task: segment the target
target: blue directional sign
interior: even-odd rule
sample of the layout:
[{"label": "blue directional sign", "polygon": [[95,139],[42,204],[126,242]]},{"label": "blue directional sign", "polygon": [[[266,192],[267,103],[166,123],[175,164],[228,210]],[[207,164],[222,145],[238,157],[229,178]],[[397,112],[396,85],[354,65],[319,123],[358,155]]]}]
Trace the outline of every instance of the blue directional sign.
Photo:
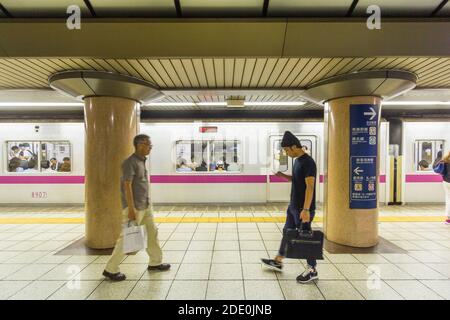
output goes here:
[{"label": "blue directional sign", "polygon": [[349,185],[350,189],[350,209],[371,209],[377,207],[377,170],[378,132],[379,106],[370,104],[355,104],[350,106],[350,156],[349,160],[350,170],[350,181]]}]

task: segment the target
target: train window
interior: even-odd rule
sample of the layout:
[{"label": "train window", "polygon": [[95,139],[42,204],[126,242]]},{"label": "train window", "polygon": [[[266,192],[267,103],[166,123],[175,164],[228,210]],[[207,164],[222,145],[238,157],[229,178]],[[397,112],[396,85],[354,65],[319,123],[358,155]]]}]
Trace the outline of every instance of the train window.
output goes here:
[{"label": "train window", "polygon": [[7,162],[7,168],[8,172],[19,172],[23,173],[38,172],[39,170],[38,156],[39,152],[39,142],[25,141],[8,141],[7,144],[8,155]]},{"label": "train window", "polygon": [[71,147],[69,141],[42,141],[40,150],[41,150],[40,164],[41,172],[53,173],[58,172],[71,172]]},{"label": "train window", "polygon": [[[272,160],[273,169],[272,167],[273,172],[286,172],[289,167],[288,156],[284,150],[281,146],[281,140],[275,140],[273,147],[273,162]],[[305,139],[300,139],[300,142],[304,151],[311,156],[314,157],[313,148],[312,150],[313,144],[312,140]]]},{"label": "train window", "polygon": [[222,141],[210,141],[210,162],[209,167],[210,171],[220,172],[224,171],[231,172],[239,172],[241,167],[240,162],[241,145],[239,141],[234,140]]},{"label": "train window", "polygon": [[284,172],[288,170],[288,157],[286,153],[282,147],[281,146],[281,140],[277,140],[273,141],[274,145],[273,146],[273,162],[272,160],[273,167],[273,171],[276,172],[281,171],[279,172]]},{"label": "train window", "polygon": [[417,140],[415,143],[415,162],[416,171],[434,171],[432,170],[434,160],[437,158],[438,153],[444,149],[444,140]]},{"label": "train window", "polygon": [[71,149],[70,142],[66,141],[8,141],[7,144],[8,155],[7,164],[7,172],[34,173],[43,172],[48,173],[67,172],[71,172]]},{"label": "train window", "polygon": [[181,140],[176,142],[175,152],[176,154],[176,172],[240,172],[241,168],[240,161],[241,145],[239,141],[234,140],[226,141],[207,141]]}]

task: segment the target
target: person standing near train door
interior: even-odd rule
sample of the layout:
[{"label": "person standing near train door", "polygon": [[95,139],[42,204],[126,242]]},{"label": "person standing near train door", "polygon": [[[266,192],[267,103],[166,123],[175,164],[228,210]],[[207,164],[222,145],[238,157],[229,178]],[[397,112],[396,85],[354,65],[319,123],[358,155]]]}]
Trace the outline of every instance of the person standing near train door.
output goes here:
[{"label": "person standing near train door", "polygon": [[[281,272],[283,267],[282,262],[284,258],[287,244],[284,234],[287,229],[301,228],[304,230],[311,230],[311,223],[315,214],[315,184],[317,172],[316,164],[312,157],[306,153],[297,137],[294,136],[290,131],[286,131],[281,142],[281,146],[290,158],[296,158],[293,167],[292,176],[287,175],[279,172],[276,175],[292,182],[291,187],[291,195],[285,225],[283,229],[283,235],[278,254],[274,259],[261,259],[262,264],[271,269]],[[302,283],[306,283],[319,278],[316,266],[317,264],[315,259],[307,259],[307,269],[297,277],[297,282]]]},{"label": "person standing near train door", "polygon": [[[121,197],[123,212],[123,221],[126,223],[131,220],[135,220],[138,225],[145,225],[147,232],[147,250],[150,260],[148,266],[148,271],[165,271],[170,269],[170,264],[162,264],[162,251],[159,244],[158,235],[158,230],[154,222],[149,199],[149,186],[148,173],[145,166],[146,156],[150,154],[152,147],[149,135],[140,134],[135,137],[133,141],[135,152],[122,163],[121,193]],[[122,233],[116,243],[113,253],[106,266],[103,275],[108,278],[115,281],[121,281],[126,279],[125,275],[119,271],[119,265],[124,258],[123,247],[123,235]]]},{"label": "person standing near train door", "polygon": [[443,150],[439,151],[436,159],[433,164],[433,169],[441,163],[445,164],[444,165],[444,170],[442,173],[443,183],[445,195],[446,211],[446,217],[445,224],[450,225],[450,150],[444,157],[443,154]]}]

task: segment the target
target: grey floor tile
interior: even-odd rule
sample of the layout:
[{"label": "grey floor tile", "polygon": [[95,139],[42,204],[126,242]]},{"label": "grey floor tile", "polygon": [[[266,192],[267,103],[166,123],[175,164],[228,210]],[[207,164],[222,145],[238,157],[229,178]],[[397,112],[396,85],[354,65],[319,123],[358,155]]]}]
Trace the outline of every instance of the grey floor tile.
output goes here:
[{"label": "grey floor tile", "polygon": [[48,296],[48,300],[84,300],[99,286],[102,281],[69,281],[66,283],[49,297]]},{"label": "grey floor tile", "polygon": [[415,277],[416,279],[423,280],[443,279],[447,279],[447,277],[438,272],[434,270],[430,267],[425,264],[422,264],[418,263],[416,264],[397,264],[398,267],[403,270]]},{"label": "grey floor tile", "polygon": [[206,297],[206,293],[208,281],[193,281],[175,280],[172,284],[167,297],[167,300],[204,300]]},{"label": "grey floor tile", "polygon": [[210,268],[210,264],[187,264],[183,263],[180,267],[176,276],[177,281],[178,280],[207,280],[209,277]]},{"label": "grey floor tile", "polygon": [[382,255],[378,254],[353,254],[353,255],[359,262],[368,264],[373,263],[390,263],[389,261],[385,259]]},{"label": "grey floor tile", "polygon": [[0,281],[0,300],[5,300],[12,296],[25,287],[31,283],[31,281]]},{"label": "grey floor tile", "polygon": [[431,263],[426,265],[437,271],[448,278],[450,278],[450,263],[442,264],[435,264]]},{"label": "grey floor tile", "polygon": [[39,278],[57,266],[56,264],[32,264],[26,266],[22,268],[16,272],[6,277],[5,280],[35,280]]},{"label": "grey floor tile", "polygon": [[216,264],[225,263],[240,263],[241,261],[240,255],[240,251],[214,251],[212,258],[212,263]]},{"label": "grey floor tile", "polygon": [[233,251],[240,250],[239,241],[229,240],[218,240],[216,239],[214,247],[215,252],[216,251]]},{"label": "grey floor tile", "polygon": [[32,282],[14,295],[9,298],[9,300],[44,300],[46,299],[63,285],[64,285],[65,281],[35,281]]},{"label": "grey floor tile", "polygon": [[140,280],[136,285],[127,298],[127,300],[165,300],[169,291],[170,287],[172,283],[172,280],[157,280],[153,281],[145,280]]},{"label": "grey floor tile", "polygon": [[358,291],[366,300],[403,300],[402,296],[400,295],[393,289],[382,280],[378,278],[375,278],[367,280],[355,280],[351,281],[352,284]]},{"label": "grey floor tile", "polygon": [[397,266],[393,264],[366,264],[367,267],[371,268],[372,271],[375,272],[380,275],[381,279],[386,280],[400,280],[415,279],[412,275],[401,269]]},{"label": "grey floor tile", "polygon": [[378,277],[376,272],[374,273],[371,268],[369,268],[363,264],[336,264],[334,265],[347,279],[352,280],[364,280],[375,277]]},{"label": "grey floor tile", "polygon": [[213,264],[212,263],[210,272],[209,277],[210,280],[241,280],[243,277],[241,264],[234,264],[228,263],[226,264]]},{"label": "grey floor tile", "polygon": [[245,298],[244,293],[244,288],[243,281],[228,280],[226,281],[210,280],[208,283],[206,299],[213,300],[242,300]]},{"label": "grey floor tile", "polygon": [[324,296],[326,300],[364,300],[363,296],[355,289],[349,281],[335,280],[332,281],[328,280],[320,280],[316,283],[321,292]]},{"label": "grey floor tile", "polygon": [[129,280],[117,282],[111,281],[104,281],[88,296],[87,300],[122,300],[126,299],[136,284],[137,281]]},{"label": "grey floor tile", "polygon": [[297,283],[294,278],[294,280],[281,280],[279,281],[281,288],[286,300],[325,300],[321,292],[313,282],[306,284],[301,284]]},{"label": "grey floor tile", "polygon": [[450,280],[444,280],[446,281],[438,280],[427,280],[425,281],[421,281],[423,284],[429,288],[442,297],[447,300],[450,300]]},{"label": "grey floor tile", "polygon": [[264,267],[263,267],[260,262],[259,264],[242,264],[243,274],[244,279],[253,280],[276,280],[277,278],[275,272],[277,272]]},{"label": "grey floor tile", "polygon": [[245,296],[247,300],[283,300],[285,299],[282,291],[280,285],[277,280],[267,280],[263,281],[257,280],[245,280],[244,283]]},{"label": "grey floor tile", "polygon": [[194,263],[192,264],[200,263],[204,264],[205,263],[211,263],[213,252],[214,251],[205,251],[187,250],[183,260],[183,263]]},{"label": "grey floor tile", "polygon": [[407,280],[390,280],[385,282],[390,286],[407,300],[439,300],[444,299],[437,294],[419,281]]},{"label": "grey floor tile", "polygon": [[407,254],[400,254],[390,253],[388,254],[382,254],[382,256],[390,262],[393,263],[418,263],[418,261]]},{"label": "grey floor tile", "polygon": [[191,241],[189,245],[189,250],[201,250],[212,251],[214,248],[214,241]]}]

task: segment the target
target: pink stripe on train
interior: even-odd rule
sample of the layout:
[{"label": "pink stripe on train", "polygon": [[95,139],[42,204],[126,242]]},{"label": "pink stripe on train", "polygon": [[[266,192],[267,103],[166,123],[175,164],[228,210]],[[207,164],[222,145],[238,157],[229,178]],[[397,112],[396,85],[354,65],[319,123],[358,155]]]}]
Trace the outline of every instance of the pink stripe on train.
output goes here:
[{"label": "pink stripe on train", "polygon": [[[152,175],[150,178],[152,183],[162,184],[165,183],[193,183],[197,184],[206,183],[266,183],[266,175]],[[12,176],[0,176],[0,184],[85,184],[85,176],[36,176],[26,175],[20,176],[16,175]],[[425,177],[433,177],[435,178],[432,180],[409,181],[412,182],[440,182],[443,180],[437,175],[422,175],[422,180]],[[271,175],[269,178],[270,183],[289,183],[289,182],[281,178]],[[386,183],[386,175],[380,175],[380,183]],[[319,183],[323,183],[324,176],[320,174]],[[436,179],[437,176],[440,180]]]},{"label": "pink stripe on train", "polygon": [[34,176],[24,175],[22,176],[0,176],[0,184],[84,184],[85,179],[84,176]]},{"label": "pink stripe on train", "polygon": [[426,183],[435,182],[435,183],[444,181],[443,180],[442,177],[438,174],[424,174],[420,175],[406,175],[405,178],[406,183]]}]

